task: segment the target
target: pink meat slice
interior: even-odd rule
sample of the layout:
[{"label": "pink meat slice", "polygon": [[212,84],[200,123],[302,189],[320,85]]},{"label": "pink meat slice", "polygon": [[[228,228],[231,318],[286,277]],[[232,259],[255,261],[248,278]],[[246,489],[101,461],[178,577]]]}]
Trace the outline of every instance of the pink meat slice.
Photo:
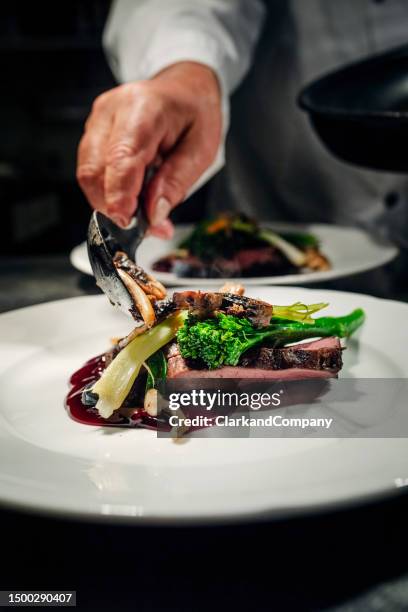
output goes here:
[{"label": "pink meat slice", "polygon": [[[311,359],[314,353],[321,355],[325,362],[329,356],[334,356],[334,367],[330,369],[320,368],[286,367],[282,369],[271,369],[267,367],[268,361],[263,354],[259,362],[255,356],[253,362],[262,364],[252,367],[249,363],[247,367],[239,366],[225,366],[214,370],[196,369],[190,367],[179,353],[177,345],[172,345],[168,353],[168,378],[230,378],[274,380],[296,380],[314,378],[328,378],[336,376],[341,367],[341,346],[338,338],[332,337],[307,342],[280,349],[272,349],[260,348],[259,352],[289,351],[297,353],[298,357],[304,353],[305,362]],[[295,359],[294,363],[300,361]]]},{"label": "pink meat slice", "polygon": [[263,248],[243,249],[236,253],[235,258],[240,268],[244,270],[258,264],[264,264],[273,261],[276,257],[276,249],[273,247],[261,247]]}]

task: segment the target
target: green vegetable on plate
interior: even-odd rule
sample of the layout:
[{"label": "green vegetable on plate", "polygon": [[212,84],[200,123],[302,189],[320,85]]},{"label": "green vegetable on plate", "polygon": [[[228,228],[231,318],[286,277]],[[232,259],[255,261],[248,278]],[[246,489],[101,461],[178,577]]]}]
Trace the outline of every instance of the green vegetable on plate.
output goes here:
[{"label": "green vegetable on plate", "polygon": [[189,316],[176,335],[181,354],[185,358],[202,361],[208,369],[214,369],[226,365],[234,366],[238,364],[241,357],[246,351],[254,346],[267,343],[275,347],[281,347],[287,344],[317,337],[323,337],[336,336],[341,338],[349,336],[359,328],[364,320],[364,313],[362,309],[357,309],[348,315],[340,317],[322,317],[314,319],[311,323],[274,318],[269,326],[265,328],[256,328],[246,319],[240,319],[236,317],[219,313],[213,318],[198,322],[194,317]]},{"label": "green vegetable on plate", "polygon": [[121,406],[128,394],[145,361],[175,337],[178,330],[182,326],[187,314],[184,310],[170,316],[162,322],[140,335],[136,337],[123,348],[104,371],[102,375],[92,388],[92,392],[98,395],[98,400],[96,406],[101,416],[106,419],[117,409]]}]

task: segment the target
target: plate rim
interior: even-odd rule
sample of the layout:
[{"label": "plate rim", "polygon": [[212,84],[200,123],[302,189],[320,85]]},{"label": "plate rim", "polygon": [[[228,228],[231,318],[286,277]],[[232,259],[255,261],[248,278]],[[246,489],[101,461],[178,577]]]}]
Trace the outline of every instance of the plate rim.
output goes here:
[{"label": "plate rim", "polygon": [[[312,514],[350,507],[392,497],[405,491],[391,485],[387,487],[383,487],[379,490],[357,494],[353,492],[327,501],[307,502],[303,501],[298,505],[292,503],[289,507],[279,506],[265,510],[230,510],[226,513],[196,514],[190,516],[160,515],[133,516],[129,515],[113,514],[106,515],[93,504],[87,510],[62,507],[51,507],[46,502],[42,505],[37,502],[31,503],[14,499],[5,499],[0,496],[0,506],[38,514],[70,518],[77,520],[123,523],[130,524],[163,525],[236,523],[250,521],[275,520],[300,515]],[[84,295],[45,302],[7,311],[0,314],[0,326],[5,319],[12,317],[24,318],[30,312],[48,308],[61,307],[62,303],[85,300],[101,301],[105,299],[103,295]],[[325,293],[372,301],[376,304],[380,303],[385,306],[390,303],[408,309],[408,303],[360,293],[323,289]],[[302,288],[302,291],[315,293],[321,290],[317,288]],[[299,286],[281,287],[282,291],[289,289],[299,291]],[[0,374],[8,368],[0,365]]]},{"label": "plate rim", "polygon": [[47,504],[24,502],[13,499],[4,499],[0,497],[0,509],[19,512],[37,516],[102,524],[111,524],[139,526],[166,527],[232,525],[236,524],[285,520],[290,520],[299,517],[306,517],[351,509],[382,501],[389,501],[408,494],[404,487],[391,486],[374,492],[368,492],[358,495],[353,494],[332,500],[284,506],[262,510],[207,514],[185,515],[146,515],[136,516],[129,514],[108,514],[91,507],[86,511],[55,506],[51,507]]},{"label": "plate rim", "polygon": [[[379,247],[382,252],[382,256],[377,262],[360,265],[359,269],[351,268],[345,268],[337,272],[330,270],[318,272],[308,272],[297,275],[291,274],[276,276],[233,278],[235,282],[242,283],[253,286],[284,285],[289,287],[292,283],[296,285],[325,282],[358,274],[382,267],[396,258],[400,250],[397,245],[385,239]],[[368,238],[372,237],[368,231],[360,227],[320,223],[295,223],[265,221],[260,223],[264,226],[277,230],[290,231],[290,229],[306,230],[318,232],[330,231],[349,232]],[[232,278],[206,279],[199,279],[191,277],[179,278],[170,273],[157,273],[156,275],[160,281],[171,286],[190,285],[195,286],[202,285],[207,286],[218,282],[223,284]],[[83,259],[83,253],[86,249],[86,240],[73,248],[69,256],[72,266],[84,274],[91,275],[89,263]],[[177,231],[190,231],[195,225],[190,223],[182,223],[175,226]]]}]

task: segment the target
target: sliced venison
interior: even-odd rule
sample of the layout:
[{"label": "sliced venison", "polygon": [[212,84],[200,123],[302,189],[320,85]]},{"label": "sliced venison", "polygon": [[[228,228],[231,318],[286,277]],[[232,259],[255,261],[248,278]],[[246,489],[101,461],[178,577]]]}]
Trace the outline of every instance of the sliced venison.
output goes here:
[{"label": "sliced venison", "polygon": [[325,370],[337,372],[342,368],[342,349],[339,339],[330,337],[314,341],[281,348],[262,347],[249,350],[243,356],[240,363],[243,367],[254,367],[262,369],[267,369],[278,370],[290,368],[304,368],[316,370]]},{"label": "sliced venison", "polygon": [[226,366],[213,370],[202,369],[196,364],[190,363],[182,357],[176,343],[172,343],[167,349],[168,369],[167,378],[174,378],[186,377],[195,378],[243,378],[272,379],[297,379],[336,376],[342,366],[342,349],[338,338],[332,337],[283,348],[260,347],[243,356],[240,366]]},{"label": "sliced venison", "polygon": [[176,307],[190,310],[191,313],[201,319],[209,318],[220,312],[243,318],[247,318],[251,323],[257,327],[264,327],[269,325],[273,312],[273,306],[263,301],[231,293],[190,291],[174,292],[173,299]]}]

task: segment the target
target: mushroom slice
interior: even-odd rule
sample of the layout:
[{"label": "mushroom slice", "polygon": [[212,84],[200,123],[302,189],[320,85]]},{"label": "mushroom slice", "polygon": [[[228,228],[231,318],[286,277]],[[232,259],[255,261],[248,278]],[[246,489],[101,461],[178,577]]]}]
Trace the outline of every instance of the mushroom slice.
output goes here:
[{"label": "mushroom slice", "polygon": [[143,290],[133,278],[132,276],[120,268],[117,268],[118,274],[129,292],[136,308],[139,312],[146,326],[149,328],[153,326],[156,319],[154,310],[151,302],[146,294]]},{"label": "mushroom slice", "polygon": [[159,300],[164,299],[166,295],[166,290],[164,286],[152,276],[148,274],[139,266],[134,262],[122,251],[118,251],[115,255],[114,260],[114,264],[117,269],[125,272],[142,288],[144,292]]},{"label": "mushroom slice", "polygon": [[305,266],[313,270],[322,271],[329,270],[331,267],[329,260],[318,250],[315,248],[311,247],[305,250],[305,255],[306,257]]},{"label": "mushroom slice", "polygon": [[151,388],[146,391],[144,402],[144,409],[150,416],[157,417],[158,413],[158,394],[156,389]]}]

